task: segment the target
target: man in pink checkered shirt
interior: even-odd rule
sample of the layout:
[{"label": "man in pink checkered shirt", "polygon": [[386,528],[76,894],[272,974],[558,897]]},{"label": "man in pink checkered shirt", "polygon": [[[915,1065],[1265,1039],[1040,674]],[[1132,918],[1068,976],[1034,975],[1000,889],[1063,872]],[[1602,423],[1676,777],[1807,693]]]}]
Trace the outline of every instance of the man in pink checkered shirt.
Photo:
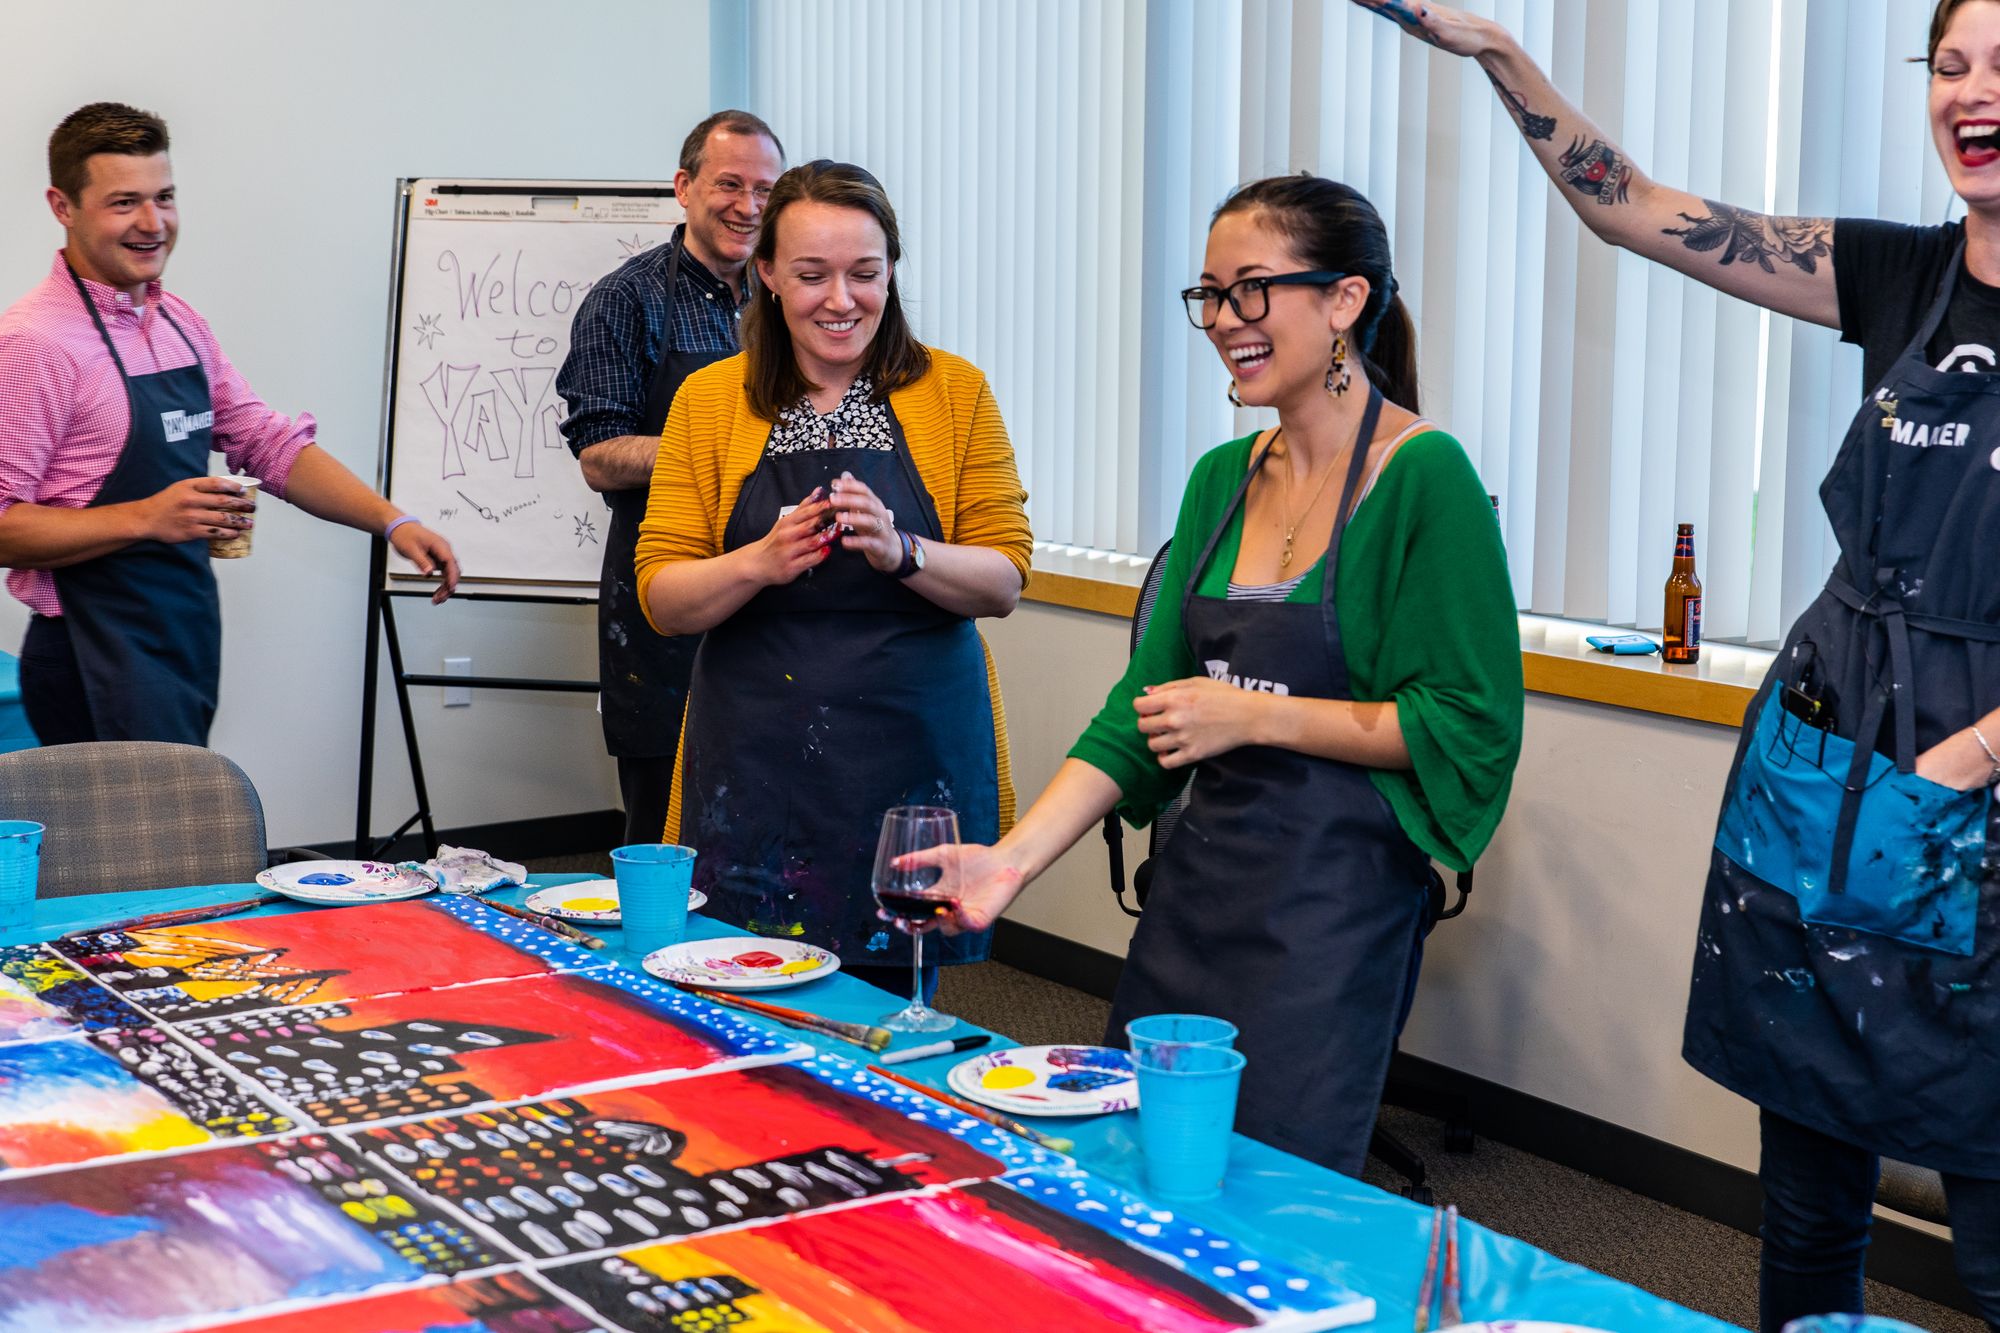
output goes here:
[{"label": "man in pink checkered shirt", "polygon": [[210,451],[222,451],[231,469],[261,479],[266,490],[316,516],[385,537],[423,573],[440,573],[439,602],[457,584],[457,564],[446,540],[374,493],[314,440],[313,417],[287,418],[266,406],[224,356],[205,319],[160,283],[179,228],[166,125],[148,113],[115,103],[95,103],[68,116],[51,136],[49,206],[67,235],[46,280],[0,315],[0,550],[10,592],[34,611],[21,654],[21,691],[28,718],[43,743],[127,739],[206,744],[219,682],[220,620],[206,542],[252,527],[253,502],[236,480],[208,475]]}]

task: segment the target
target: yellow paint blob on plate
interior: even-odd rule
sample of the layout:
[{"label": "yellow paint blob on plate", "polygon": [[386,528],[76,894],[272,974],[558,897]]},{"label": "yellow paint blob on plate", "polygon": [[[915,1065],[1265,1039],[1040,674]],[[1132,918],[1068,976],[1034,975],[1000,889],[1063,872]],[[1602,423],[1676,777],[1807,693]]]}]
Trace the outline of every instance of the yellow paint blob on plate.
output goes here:
[{"label": "yellow paint blob on plate", "polygon": [[822,964],[817,958],[807,958],[794,960],[786,963],[777,969],[778,974],[793,975],[821,968]]},{"label": "yellow paint blob on plate", "polygon": [[619,906],[619,901],[607,897],[588,896],[565,899],[561,905],[566,909],[574,911],[605,911],[616,910]]},{"label": "yellow paint blob on plate", "polygon": [[1035,1082],[1036,1076],[1033,1071],[1011,1066],[1000,1066],[987,1071],[981,1078],[982,1087],[992,1091],[1008,1091],[1027,1086]]}]

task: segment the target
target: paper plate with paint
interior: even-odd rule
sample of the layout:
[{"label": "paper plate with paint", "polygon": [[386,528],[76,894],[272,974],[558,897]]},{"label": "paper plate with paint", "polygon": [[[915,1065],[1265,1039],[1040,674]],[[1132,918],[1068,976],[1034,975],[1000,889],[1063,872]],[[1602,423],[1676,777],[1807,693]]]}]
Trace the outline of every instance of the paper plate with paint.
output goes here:
[{"label": "paper plate with paint", "polygon": [[[524,901],[528,910],[567,920],[604,925],[616,925],[621,921],[619,893],[616,880],[606,878],[538,889]],[[698,911],[709,900],[700,890],[689,889],[688,911]]]},{"label": "paper plate with paint", "polygon": [[992,1052],[962,1062],[950,1071],[947,1082],[953,1091],[968,1098],[1014,1114],[1065,1116],[1092,1115],[1134,1108],[1139,1104],[1137,1084],[1128,1053],[1119,1049],[1067,1045],[1013,1048]]},{"label": "paper plate with paint", "polygon": [[652,952],[642,962],[647,971],[670,982],[727,990],[754,990],[787,987],[831,975],[840,968],[840,958],[829,951],[796,941],[745,936],[684,942]]},{"label": "paper plate with paint", "polygon": [[382,862],[325,860],[286,864],[261,871],[256,877],[258,885],[292,899],[318,905],[343,905],[385,902],[425,895],[438,887],[437,881],[419,868]]}]

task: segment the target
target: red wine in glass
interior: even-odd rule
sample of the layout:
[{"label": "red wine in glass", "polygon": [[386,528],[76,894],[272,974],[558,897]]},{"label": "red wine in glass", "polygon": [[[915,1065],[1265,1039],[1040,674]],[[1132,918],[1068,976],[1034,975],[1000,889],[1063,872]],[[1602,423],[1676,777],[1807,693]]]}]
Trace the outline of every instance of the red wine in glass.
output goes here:
[{"label": "red wine in glass", "polygon": [[956,898],[936,892],[943,870],[935,866],[900,868],[895,863],[908,854],[958,843],[957,815],[947,807],[893,807],[884,816],[871,885],[876,900],[885,912],[908,924],[913,938],[913,993],[910,1005],[880,1020],[882,1026],[898,1032],[936,1032],[950,1028],[957,1021],[923,1003],[922,982],[923,935],[951,910]]}]

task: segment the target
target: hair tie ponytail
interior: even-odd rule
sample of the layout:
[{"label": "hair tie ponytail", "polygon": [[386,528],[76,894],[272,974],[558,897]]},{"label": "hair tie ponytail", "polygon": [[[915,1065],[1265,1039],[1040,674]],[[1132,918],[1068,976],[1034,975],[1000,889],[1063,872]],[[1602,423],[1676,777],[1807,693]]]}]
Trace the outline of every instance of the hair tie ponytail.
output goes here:
[{"label": "hair tie ponytail", "polygon": [[1398,289],[1398,284],[1393,274],[1388,274],[1376,288],[1380,295],[1380,300],[1373,314],[1367,319],[1358,336],[1359,345],[1364,355],[1372,352],[1378,333],[1384,318],[1394,302]]}]

